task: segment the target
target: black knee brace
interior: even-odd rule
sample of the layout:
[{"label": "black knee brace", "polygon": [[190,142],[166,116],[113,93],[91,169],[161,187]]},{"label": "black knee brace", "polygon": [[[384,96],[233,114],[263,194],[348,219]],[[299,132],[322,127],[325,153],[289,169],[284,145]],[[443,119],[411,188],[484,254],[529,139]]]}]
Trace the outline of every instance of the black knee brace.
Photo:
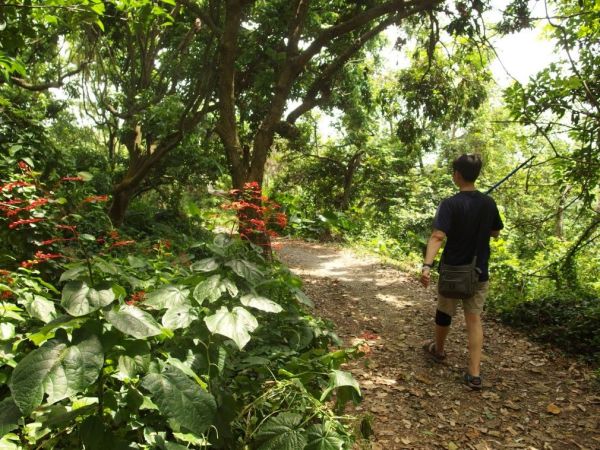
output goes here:
[{"label": "black knee brace", "polygon": [[451,316],[439,310],[436,310],[435,323],[440,326],[450,326],[452,320]]}]

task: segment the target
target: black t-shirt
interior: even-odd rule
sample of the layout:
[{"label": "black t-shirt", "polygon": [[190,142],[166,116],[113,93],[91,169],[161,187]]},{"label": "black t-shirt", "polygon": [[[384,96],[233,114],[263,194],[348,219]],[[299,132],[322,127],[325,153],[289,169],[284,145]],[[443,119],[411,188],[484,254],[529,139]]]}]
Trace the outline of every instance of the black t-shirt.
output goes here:
[{"label": "black t-shirt", "polygon": [[439,207],[435,217],[433,227],[444,232],[448,238],[441,258],[443,262],[450,265],[458,265],[469,264],[476,253],[477,259],[476,266],[481,270],[480,281],[485,281],[489,280],[488,263],[490,252],[489,242],[491,231],[501,230],[503,226],[495,201],[490,197],[478,191],[461,191],[453,196],[443,200]]}]

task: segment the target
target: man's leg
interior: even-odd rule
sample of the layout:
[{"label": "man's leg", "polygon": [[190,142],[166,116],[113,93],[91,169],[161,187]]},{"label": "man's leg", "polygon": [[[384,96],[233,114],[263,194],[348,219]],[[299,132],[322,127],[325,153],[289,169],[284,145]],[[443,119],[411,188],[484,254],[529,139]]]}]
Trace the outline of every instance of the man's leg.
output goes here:
[{"label": "man's leg", "polygon": [[451,316],[446,313],[439,310],[436,311],[435,330],[435,350],[438,355],[444,355],[444,350],[445,342],[450,330]]},{"label": "man's leg", "polygon": [[468,367],[468,374],[477,378],[480,374],[480,366],[483,342],[483,332],[480,314],[476,313],[465,312],[465,317],[468,339],[469,362]]}]

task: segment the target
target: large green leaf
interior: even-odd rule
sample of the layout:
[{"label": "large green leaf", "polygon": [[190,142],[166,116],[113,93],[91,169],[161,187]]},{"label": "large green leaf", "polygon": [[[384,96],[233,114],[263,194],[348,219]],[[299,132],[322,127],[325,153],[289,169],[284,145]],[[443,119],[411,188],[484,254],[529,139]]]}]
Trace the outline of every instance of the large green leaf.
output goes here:
[{"label": "large green leaf", "polygon": [[324,401],[331,392],[337,389],[337,402],[340,406],[346,403],[347,401],[352,400],[356,402],[360,401],[361,393],[358,382],[354,378],[351,373],[338,370],[332,370],[330,373],[330,379],[327,388],[322,392],[321,401]]},{"label": "large green leaf", "polygon": [[231,268],[238,276],[242,277],[251,282],[256,282],[260,280],[263,275],[263,273],[257,266],[250,262],[245,260],[230,260],[225,265]]},{"label": "large green leaf", "polygon": [[86,418],[80,425],[80,437],[82,442],[85,446],[85,450],[99,450],[114,449],[114,434],[105,428],[103,420],[99,416],[93,415]]},{"label": "large green leaf", "polygon": [[255,438],[260,441],[264,441],[258,450],[303,450],[308,442],[304,435],[304,430],[299,426],[302,422],[302,416],[294,413],[284,412],[268,419],[260,428]]},{"label": "large green leaf", "polygon": [[223,306],[213,315],[205,318],[204,320],[208,328],[211,332],[223,335],[233,340],[240,350],[245,346],[250,339],[250,332],[254,330],[258,327],[258,323],[255,317],[245,309],[241,307],[236,307],[230,312],[227,308]]},{"label": "large green leaf", "polygon": [[222,279],[222,283],[225,287],[231,297],[234,298],[238,295],[239,291],[239,290],[237,286],[234,282],[227,278]]},{"label": "large green leaf", "polygon": [[166,285],[146,295],[144,303],[145,305],[155,309],[164,309],[188,303],[189,289],[180,286]]},{"label": "large green leaf", "polygon": [[25,302],[25,307],[28,312],[31,316],[40,320],[45,323],[48,323],[55,319],[57,315],[54,303],[46,298],[38,295],[34,295],[30,301]]},{"label": "large green leaf", "polygon": [[214,421],[216,412],[216,404],[215,399],[195,382],[189,378],[180,369],[169,367],[162,373],[150,373],[142,380],[142,387],[148,391],[153,401],[158,407],[161,414],[167,418],[174,421],[189,431],[199,435],[207,431]]},{"label": "large green leaf", "polygon": [[184,304],[168,309],[162,318],[162,324],[163,326],[172,330],[188,327],[193,321],[198,319],[198,313],[188,304]]},{"label": "large green leaf", "polygon": [[240,302],[245,306],[257,309],[262,311],[274,313],[278,313],[284,310],[280,305],[273,301],[265,297],[260,296],[253,294],[248,294],[241,297]]},{"label": "large green leaf", "polygon": [[345,442],[329,425],[316,424],[309,427],[307,431],[308,441],[305,450],[343,450]]},{"label": "large green leaf", "polygon": [[209,272],[219,269],[219,264],[215,258],[207,258],[196,262],[191,265],[190,268],[191,270],[201,272]]},{"label": "large green leaf", "polygon": [[292,290],[297,300],[301,303],[312,308],[314,304],[310,298],[300,289],[296,287],[295,286]]},{"label": "large green leaf", "polygon": [[1,437],[13,430],[18,428],[18,421],[21,416],[21,412],[15,403],[12,397],[9,396],[0,402],[0,437]]},{"label": "large green leaf", "polygon": [[221,276],[217,274],[211,276],[205,280],[201,281],[195,288],[193,294],[195,300],[201,305],[207,298],[211,303],[219,299],[222,294],[226,289],[226,285],[221,282]]},{"label": "large green leaf", "polygon": [[150,314],[132,305],[122,305],[119,309],[108,311],[106,314],[107,321],[120,331],[135,338],[142,339],[160,334],[162,331],[160,326]]},{"label": "large green leaf", "polygon": [[0,323],[0,341],[7,341],[15,337],[16,333],[16,329],[15,325],[9,322],[3,322],[5,323]]},{"label": "large green leaf", "polygon": [[83,265],[78,265],[65,271],[61,276],[59,280],[59,282],[61,282],[75,280],[82,274],[87,272],[87,268]]},{"label": "large green leaf", "polygon": [[43,402],[44,393],[48,395],[47,403],[51,404],[82,391],[89,387],[97,378],[104,362],[103,350],[99,339],[95,336],[91,336],[81,341],[71,344],[56,340],[49,341],[38,349],[34,350],[21,360],[13,371],[10,383],[10,388],[15,402],[24,415],[28,415]]},{"label": "large green leaf", "polygon": [[77,317],[86,315],[110,304],[116,299],[111,285],[107,283],[103,283],[96,288],[91,288],[85,281],[69,281],[63,288],[61,304],[70,315]]}]

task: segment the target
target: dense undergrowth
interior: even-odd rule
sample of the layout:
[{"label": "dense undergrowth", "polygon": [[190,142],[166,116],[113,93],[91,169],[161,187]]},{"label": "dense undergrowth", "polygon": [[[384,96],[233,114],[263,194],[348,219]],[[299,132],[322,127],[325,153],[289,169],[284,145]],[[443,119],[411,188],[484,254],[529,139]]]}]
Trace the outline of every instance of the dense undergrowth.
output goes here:
[{"label": "dense undergrowth", "polygon": [[[152,219],[130,221],[127,234],[111,228],[104,214],[107,196],[92,193],[86,172],[62,178],[51,176],[42,182],[30,159],[26,162],[14,155],[4,157],[0,195],[3,263],[0,282],[0,442],[3,449],[183,449],[187,448],[334,449],[350,448],[353,438],[351,419],[342,415],[345,402],[359,399],[359,387],[350,374],[339,369],[341,364],[358,355],[357,348],[342,349],[329,324],[309,313],[310,300],[302,293],[300,280],[279,263],[264,260],[262,251],[232,235],[212,233],[174,221],[173,225],[147,225]],[[181,232],[185,227],[194,237]]]}]

